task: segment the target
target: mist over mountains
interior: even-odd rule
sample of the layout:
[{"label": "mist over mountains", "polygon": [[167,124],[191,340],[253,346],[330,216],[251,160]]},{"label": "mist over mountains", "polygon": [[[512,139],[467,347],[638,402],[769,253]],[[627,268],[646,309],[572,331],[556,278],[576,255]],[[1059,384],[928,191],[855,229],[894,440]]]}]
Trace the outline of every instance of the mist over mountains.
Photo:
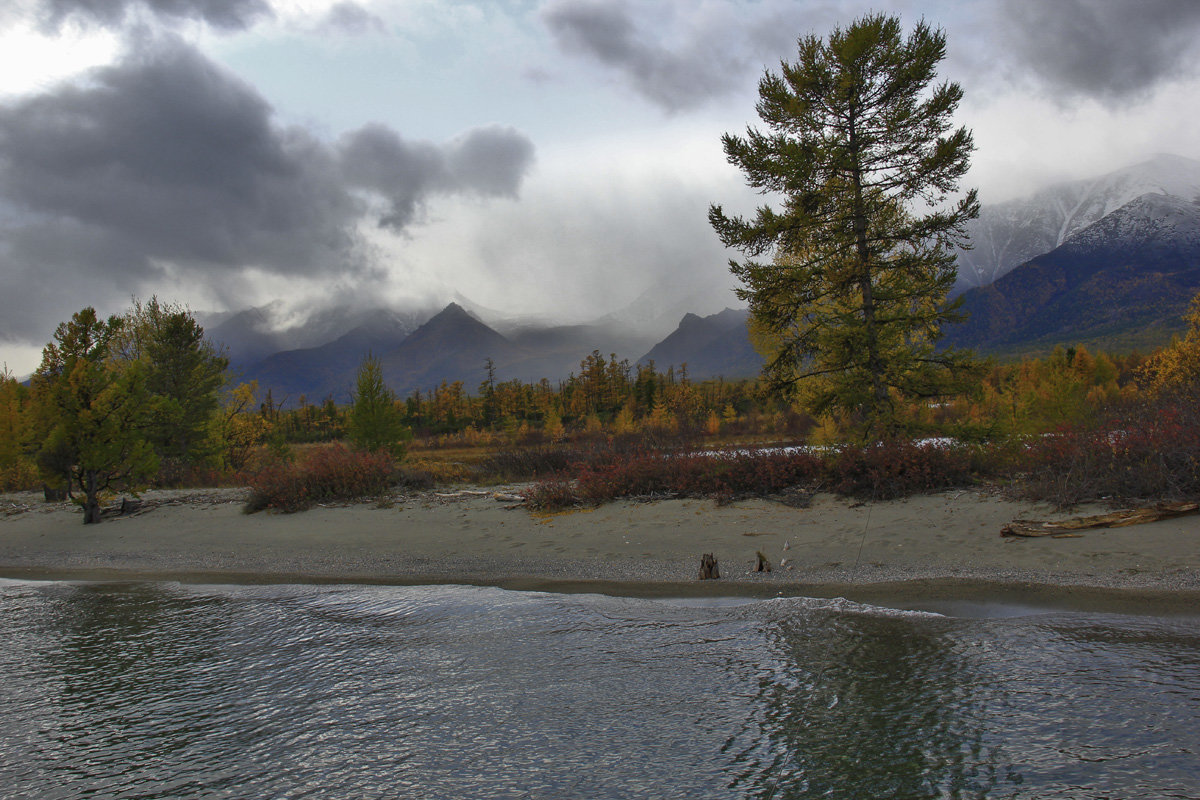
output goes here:
[{"label": "mist over mountains", "polygon": [[[727,287],[661,282],[653,285],[626,307],[589,321],[571,323],[555,318],[553,308],[537,316],[509,317],[459,295],[449,305],[400,309],[334,306],[291,318],[281,304],[200,318],[211,339],[227,347],[235,372],[272,392],[276,402],[317,401],[329,396],[342,403],[351,396],[356,369],[368,351],[381,360],[388,384],[402,396],[460,380],[471,393],[484,381],[489,358],[498,380],[557,381],[579,371],[580,361],[594,351],[636,364],[654,362],[660,371],[686,364],[690,379],[753,377],[764,361],[750,344],[746,325],[749,314]],[[1181,316],[1191,297],[1200,289],[1200,161],[1161,154],[1139,164],[1091,179],[1052,186],[1023,199],[986,207],[972,226],[975,248],[959,254],[960,277],[957,287],[968,321],[946,328],[945,344],[1011,357],[1079,343],[1119,350],[1153,349],[1182,328]]]},{"label": "mist over mountains", "polygon": [[1028,197],[996,204],[985,204],[979,217],[967,225],[973,247],[959,252],[957,294],[971,288],[990,285],[1015,268],[1066,243],[1068,239],[1144,194],[1165,194],[1189,201],[1200,196],[1200,162],[1174,155],[1159,154],[1143,162],[1094,178],[1063,183],[1043,189]]},{"label": "mist over mountains", "polygon": [[1057,345],[1083,344],[1100,349],[1151,349],[1164,343],[1183,326],[1181,319],[1191,298],[1200,290],[1200,202],[1158,193],[1142,195],[1067,239],[1062,245],[1023,264],[989,285],[965,292],[962,309],[969,315],[965,324],[947,328],[948,343],[1008,355],[1048,350]]}]

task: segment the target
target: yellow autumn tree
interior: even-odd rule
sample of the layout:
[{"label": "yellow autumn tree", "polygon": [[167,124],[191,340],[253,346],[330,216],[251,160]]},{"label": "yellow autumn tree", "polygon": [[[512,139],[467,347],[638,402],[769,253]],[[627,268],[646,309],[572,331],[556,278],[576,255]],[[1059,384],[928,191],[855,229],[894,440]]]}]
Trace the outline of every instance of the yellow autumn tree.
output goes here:
[{"label": "yellow autumn tree", "polygon": [[1152,355],[1140,368],[1139,377],[1148,391],[1155,395],[1170,394],[1192,395],[1200,392],[1200,292],[1191,301],[1184,319],[1189,326],[1183,338],[1175,338],[1171,344]]},{"label": "yellow autumn tree", "polygon": [[0,489],[24,488],[34,482],[32,465],[21,450],[25,432],[24,408],[27,402],[28,390],[12,376],[5,365],[0,371]]},{"label": "yellow autumn tree", "polygon": [[228,466],[236,471],[244,468],[256,448],[267,440],[272,431],[272,423],[260,410],[257,380],[240,384],[231,390],[220,418],[220,436],[224,446],[224,455]]}]

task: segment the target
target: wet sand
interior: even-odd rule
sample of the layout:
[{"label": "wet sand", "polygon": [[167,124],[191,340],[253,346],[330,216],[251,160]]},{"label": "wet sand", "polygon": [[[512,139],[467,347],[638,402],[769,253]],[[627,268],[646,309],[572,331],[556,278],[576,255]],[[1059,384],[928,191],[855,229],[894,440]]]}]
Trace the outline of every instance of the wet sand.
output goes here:
[{"label": "wet sand", "polygon": [[[1069,515],[972,489],[866,505],[821,494],[805,509],[765,500],[742,501],[721,507],[708,500],[619,501],[594,509],[550,515],[534,514],[506,498],[512,489],[431,492],[395,497],[390,505],[374,502],[319,508],[297,514],[242,513],[243,491],[146,492],[146,510],[85,527],[74,505],[41,503],[33,494],[0,496],[0,577],[65,580],[174,580],[197,583],[324,582],[369,583],[472,583],[526,589],[660,596],[680,595],[829,596],[916,608],[998,604],[1108,609],[1141,613],[1200,614],[1200,515],[1128,527],[1085,531],[1072,538],[1013,539],[999,536],[1002,526],[1019,519],[1050,520],[1107,509],[1079,509]],[[721,580],[697,581],[700,555],[713,552],[719,562]],[[751,571],[760,550],[773,565],[770,574]]]}]

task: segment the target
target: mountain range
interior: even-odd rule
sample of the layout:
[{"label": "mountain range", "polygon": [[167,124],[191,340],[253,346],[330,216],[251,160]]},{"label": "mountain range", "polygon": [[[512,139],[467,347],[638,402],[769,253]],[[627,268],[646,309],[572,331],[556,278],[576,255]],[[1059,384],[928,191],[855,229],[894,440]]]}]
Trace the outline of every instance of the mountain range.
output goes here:
[{"label": "mountain range", "polygon": [[959,252],[957,261],[959,276],[956,293],[993,283],[1015,268],[1066,243],[1070,238],[1141,196],[1149,193],[1170,195],[1188,201],[1200,196],[1200,162],[1174,155],[1159,154],[1141,163],[1094,178],[1061,183],[1041,190],[1026,198],[994,204],[985,204],[979,217],[967,225],[973,248]]},{"label": "mountain range", "polygon": [[[1018,356],[1078,343],[1115,350],[1153,349],[1181,329],[1183,310],[1200,288],[1200,163],[1176,156],[1157,156],[1147,161],[1091,180],[1061,184],[1019,200],[986,208],[974,225],[975,249],[959,254],[961,299],[967,322],[947,327],[945,343],[1003,356]],[[753,377],[763,361],[748,340],[746,309],[720,308],[733,297],[723,287],[689,286],[660,282],[625,308],[586,323],[566,324],[547,318],[511,319],[459,297],[447,306],[402,309],[329,307],[302,319],[289,319],[281,304],[200,318],[211,339],[225,346],[241,379],[255,379],[279,401],[349,399],[358,365],[368,352],[380,358],[388,384],[402,396],[459,380],[473,393],[484,379],[489,358],[498,380],[560,380],[579,370],[580,361],[594,350],[638,363],[654,362],[660,371],[686,364],[691,379]]]},{"label": "mountain range", "polygon": [[[746,333],[747,311],[728,309],[704,318],[688,313],[675,331],[657,344],[613,326],[599,324],[543,327],[522,326],[504,336],[454,301],[414,329],[377,311],[367,315],[368,322],[323,345],[275,352],[254,363],[236,361],[242,380],[254,379],[281,404],[294,404],[302,395],[310,401],[330,396],[344,403],[353,390],[356,372],[364,356],[370,353],[380,360],[386,383],[401,396],[434,388],[444,382],[462,381],[471,393],[486,379],[488,360],[492,362],[496,379],[536,382],[543,378],[560,380],[579,370],[582,359],[594,351],[620,358],[631,352],[644,354],[633,363],[657,362],[664,368],[686,364],[690,376],[697,380],[720,376],[732,378],[753,377],[762,363],[751,347]],[[216,325],[209,337],[222,343],[223,326]]]},{"label": "mountain range", "polygon": [[1158,193],[1142,195],[1066,240],[1062,245],[1019,266],[990,285],[969,290],[962,297],[967,323],[946,328],[947,343],[1000,354],[1017,355],[1046,351],[1057,345],[1083,344],[1100,349],[1151,349],[1164,343],[1183,326],[1181,319],[1191,298],[1200,290],[1200,202]]}]

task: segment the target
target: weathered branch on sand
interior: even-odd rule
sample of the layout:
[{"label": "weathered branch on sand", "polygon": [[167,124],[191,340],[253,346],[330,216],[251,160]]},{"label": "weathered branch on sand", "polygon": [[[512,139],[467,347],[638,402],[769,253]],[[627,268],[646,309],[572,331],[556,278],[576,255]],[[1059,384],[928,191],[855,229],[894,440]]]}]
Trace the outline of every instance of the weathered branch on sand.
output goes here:
[{"label": "weathered branch on sand", "polygon": [[1121,511],[1106,514],[1074,518],[1060,521],[1044,522],[1028,520],[1017,520],[1001,529],[1001,536],[1029,538],[1042,537],[1067,537],[1074,531],[1103,528],[1125,527],[1188,515],[1200,513],[1200,502],[1181,502],[1159,504],[1155,506]]}]

